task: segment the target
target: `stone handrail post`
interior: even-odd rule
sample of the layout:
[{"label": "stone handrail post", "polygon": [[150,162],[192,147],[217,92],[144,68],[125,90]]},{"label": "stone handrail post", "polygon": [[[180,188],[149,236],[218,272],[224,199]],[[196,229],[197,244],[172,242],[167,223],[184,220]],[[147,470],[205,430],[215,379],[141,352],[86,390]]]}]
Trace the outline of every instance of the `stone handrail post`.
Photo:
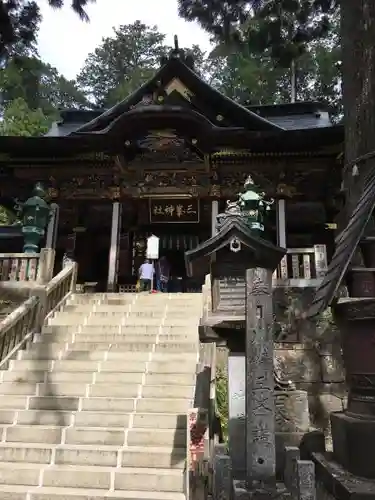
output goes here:
[{"label": "stone handrail post", "polygon": [[41,248],[39,256],[39,262],[37,278],[37,283],[43,285],[48,283],[53,278],[53,274],[55,261],[55,250],[51,248]]}]

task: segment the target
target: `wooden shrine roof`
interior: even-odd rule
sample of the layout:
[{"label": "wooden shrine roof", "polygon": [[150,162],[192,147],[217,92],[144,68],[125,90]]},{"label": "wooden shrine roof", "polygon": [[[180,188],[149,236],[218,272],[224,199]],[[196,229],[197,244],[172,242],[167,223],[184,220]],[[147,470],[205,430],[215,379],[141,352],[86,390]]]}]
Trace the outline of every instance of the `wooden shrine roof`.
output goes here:
[{"label": "wooden shrine roof", "polygon": [[[201,148],[205,153],[223,152],[223,161],[231,156],[231,152],[237,148],[244,151],[250,151],[254,153],[299,153],[312,152],[316,153],[332,146],[339,151],[344,138],[344,130],[342,126],[295,130],[249,131],[237,128],[223,129],[219,127],[209,127],[200,128],[200,136],[204,142]],[[124,154],[124,139],[119,135],[89,134],[60,137],[47,136],[43,137],[22,137],[0,136],[0,160],[7,160],[29,158],[64,159],[96,152],[111,154]],[[197,137],[198,127],[196,127],[193,137]],[[136,133],[136,126],[132,132]]]},{"label": "wooden shrine roof", "polygon": [[213,236],[193,249],[185,252],[185,263],[188,276],[192,276],[192,265],[193,261],[201,257],[207,256],[212,254],[227,246],[233,238],[237,239],[246,247],[250,249],[254,256],[257,266],[264,267],[268,269],[275,269],[285,254],[286,250],[254,234],[254,233],[242,218],[237,216],[230,216],[228,213],[228,220],[222,226],[216,235]]},{"label": "wooden shrine roof", "polygon": [[61,122],[55,123],[45,137],[0,137],[0,160],[14,162],[18,159],[49,159],[57,161],[98,152],[123,156],[128,162],[144,151],[140,145],[150,133],[157,131],[171,131],[202,158],[204,154],[224,153],[220,161],[226,162],[225,157],[230,157],[230,152],[246,151],[256,154],[306,154],[339,154],[344,138],[343,126],[335,126],[330,122],[327,107],[319,103],[293,103],[264,106],[243,106],[220,93],[204,81],[193,69],[187,57],[176,47],[153,77],[132,94],[108,110],[67,110],[61,112]]},{"label": "wooden shrine roof", "polygon": [[151,104],[162,104],[179,105],[198,112],[217,126],[235,126],[250,130],[283,130],[280,126],[266,119],[222,94],[200,78],[198,74],[187,64],[182,52],[177,49],[172,51],[169,58],[155,74],[152,78],[125,99],[89,122],[77,129],[74,133],[80,134],[106,130],[110,124],[134,109],[141,109]]},{"label": "wooden shrine roof", "polygon": [[336,239],[336,249],[325,276],[321,284],[317,289],[312,303],[307,312],[307,317],[313,317],[321,313],[332,303],[343,280],[351,260],[357,247],[360,242],[372,214],[375,208],[375,171],[369,174],[364,184],[363,190],[352,213],[346,228],[340,233]]},{"label": "wooden shrine roof", "polygon": [[[327,106],[318,102],[298,102],[273,105],[259,105],[245,106],[245,108],[275,124],[286,130],[292,130],[324,128],[333,126],[329,118],[329,111]],[[61,111],[61,120],[53,124],[46,137],[61,137],[70,135],[74,133],[89,122],[98,118],[109,110],[104,109],[92,111],[93,110],[81,110],[70,109]]]}]

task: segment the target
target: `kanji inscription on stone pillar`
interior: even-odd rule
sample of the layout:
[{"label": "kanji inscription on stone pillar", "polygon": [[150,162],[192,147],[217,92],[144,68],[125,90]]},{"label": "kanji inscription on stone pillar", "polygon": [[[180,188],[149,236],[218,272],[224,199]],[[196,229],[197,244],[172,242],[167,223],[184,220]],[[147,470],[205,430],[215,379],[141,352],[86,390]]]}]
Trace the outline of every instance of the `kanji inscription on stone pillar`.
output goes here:
[{"label": "kanji inscription on stone pillar", "polygon": [[263,268],[255,268],[246,270],[246,481],[248,489],[258,482],[270,484],[275,483],[275,414],[274,391],[273,362],[273,324],[272,301],[272,272]]}]

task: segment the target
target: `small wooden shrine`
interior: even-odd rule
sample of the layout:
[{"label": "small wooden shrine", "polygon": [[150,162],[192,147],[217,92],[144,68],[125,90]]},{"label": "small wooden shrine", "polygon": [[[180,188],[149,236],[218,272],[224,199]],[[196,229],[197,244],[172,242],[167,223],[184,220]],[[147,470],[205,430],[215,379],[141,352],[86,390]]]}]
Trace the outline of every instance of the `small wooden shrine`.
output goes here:
[{"label": "small wooden shrine", "polygon": [[[219,337],[225,338],[229,347],[234,347],[233,342],[237,343],[236,348],[244,342],[246,307],[246,271],[251,268],[263,268],[274,271],[286,253],[286,249],[276,245],[266,238],[265,220],[274,202],[273,198],[269,200],[254,182],[250,176],[245,183],[245,191],[239,195],[236,201],[228,202],[226,210],[217,216],[216,234],[193,249],[186,252],[185,257],[188,276],[193,274],[193,262],[209,256],[211,263],[211,291],[212,297],[210,310],[203,316],[200,329],[201,340],[205,341]],[[233,330],[238,331],[233,336]]]}]

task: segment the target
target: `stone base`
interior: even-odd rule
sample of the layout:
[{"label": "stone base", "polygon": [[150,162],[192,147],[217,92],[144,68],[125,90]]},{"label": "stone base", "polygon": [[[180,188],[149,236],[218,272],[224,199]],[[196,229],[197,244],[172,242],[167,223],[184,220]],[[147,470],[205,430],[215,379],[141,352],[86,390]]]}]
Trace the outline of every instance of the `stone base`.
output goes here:
[{"label": "stone base", "polygon": [[276,483],[274,487],[269,487],[265,488],[263,487],[255,488],[250,491],[246,489],[245,481],[233,480],[233,486],[234,500],[271,500],[275,499],[280,500],[290,500],[290,495],[283,483]]},{"label": "stone base", "polygon": [[351,474],[343,467],[333,460],[333,454],[329,453],[312,453],[312,459],[315,465],[316,477],[319,482],[327,493],[331,495],[337,500],[375,500],[375,480],[367,479]]},{"label": "stone base", "polygon": [[[246,474],[246,460],[244,442],[245,430],[243,429],[244,423],[241,424],[240,420],[235,421],[234,418],[230,423],[229,427],[230,433],[230,455],[232,460],[233,474],[233,478],[240,481],[244,481]],[[276,480],[282,480],[285,463],[285,446],[299,446],[301,441],[306,434],[301,432],[276,432],[275,435],[276,457]]]},{"label": "stone base", "polygon": [[331,423],[333,450],[334,459],[352,474],[371,479],[375,479],[375,420],[354,418],[343,412],[331,413]]}]

